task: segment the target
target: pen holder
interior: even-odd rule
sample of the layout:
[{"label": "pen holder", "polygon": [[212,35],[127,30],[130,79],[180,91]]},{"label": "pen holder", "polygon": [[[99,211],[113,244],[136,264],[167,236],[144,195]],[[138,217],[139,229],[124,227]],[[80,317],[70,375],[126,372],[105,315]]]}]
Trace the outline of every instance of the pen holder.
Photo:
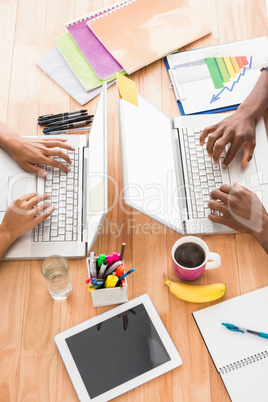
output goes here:
[{"label": "pen holder", "polygon": [[[111,305],[124,303],[124,302],[128,301],[128,291],[127,280],[128,279],[124,278],[122,286],[115,287],[111,288],[102,288],[93,290],[90,292],[92,300],[93,306],[95,307],[99,307]],[[88,257],[86,263],[88,264],[90,259]]]}]

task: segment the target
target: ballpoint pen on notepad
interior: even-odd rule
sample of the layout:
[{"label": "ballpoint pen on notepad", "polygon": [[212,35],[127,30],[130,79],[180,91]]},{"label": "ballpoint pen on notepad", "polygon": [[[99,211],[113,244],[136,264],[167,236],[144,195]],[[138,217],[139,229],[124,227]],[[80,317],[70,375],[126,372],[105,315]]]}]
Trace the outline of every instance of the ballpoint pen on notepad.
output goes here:
[{"label": "ballpoint pen on notepad", "polygon": [[222,325],[223,325],[229,330],[236,332],[246,333],[247,332],[258,336],[264,338],[268,339],[268,335],[267,333],[250,330],[242,327],[239,327],[235,325],[228,323],[222,323]]}]

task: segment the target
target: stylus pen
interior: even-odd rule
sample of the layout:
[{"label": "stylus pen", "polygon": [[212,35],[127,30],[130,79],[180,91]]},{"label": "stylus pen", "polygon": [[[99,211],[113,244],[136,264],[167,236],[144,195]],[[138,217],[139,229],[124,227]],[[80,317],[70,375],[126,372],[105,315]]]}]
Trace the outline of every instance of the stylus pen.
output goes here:
[{"label": "stylus pen", "polygon": [[268,335],[267,333],[250,330],[242,327],[239,327],[229,323],[222,323],[222,325],[223,325],[229,330],[236,332],[246,333],[247,332],[261,337],[264,338],[268,339]]},{"label": "stylus pen", "polygon": [[54,117],[53,118],[59,117],[66,118],[70,116],[71,115],[80,113],[87,112],[87,110],[78,110],[76,111],[67,112],[56,114],[51,114],[39,116],[38,120],[41,120],[50,118]]}]

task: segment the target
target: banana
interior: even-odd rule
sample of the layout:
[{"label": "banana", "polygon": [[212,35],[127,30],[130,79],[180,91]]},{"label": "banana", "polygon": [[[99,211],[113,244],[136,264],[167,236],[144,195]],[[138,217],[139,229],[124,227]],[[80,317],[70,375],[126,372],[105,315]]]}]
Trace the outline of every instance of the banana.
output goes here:
[{"label": "banana", "polygon": [[217,283],[203,286],[191,285],[171,281],[166,277],[164,275],[164,284],[168,286],[171,293],[172,293],[178,298],[190,302],[196,303],[200,303],[209,302],[217,299],[222,297],[225,293],[227,288],[225,283]]}]

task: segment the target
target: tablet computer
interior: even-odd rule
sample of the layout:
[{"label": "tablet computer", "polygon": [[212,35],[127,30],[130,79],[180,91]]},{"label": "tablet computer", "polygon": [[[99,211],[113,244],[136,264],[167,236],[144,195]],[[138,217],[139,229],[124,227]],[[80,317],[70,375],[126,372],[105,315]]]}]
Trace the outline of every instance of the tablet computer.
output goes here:
[{"label": "tablet computer", "polygon": [[105,402],[114,398],[181,365],[182,361],[180,356],[156,310],[149,296],[145,294],[75,326],[60,333],[55,336],[55,341],[80,401]]}]

